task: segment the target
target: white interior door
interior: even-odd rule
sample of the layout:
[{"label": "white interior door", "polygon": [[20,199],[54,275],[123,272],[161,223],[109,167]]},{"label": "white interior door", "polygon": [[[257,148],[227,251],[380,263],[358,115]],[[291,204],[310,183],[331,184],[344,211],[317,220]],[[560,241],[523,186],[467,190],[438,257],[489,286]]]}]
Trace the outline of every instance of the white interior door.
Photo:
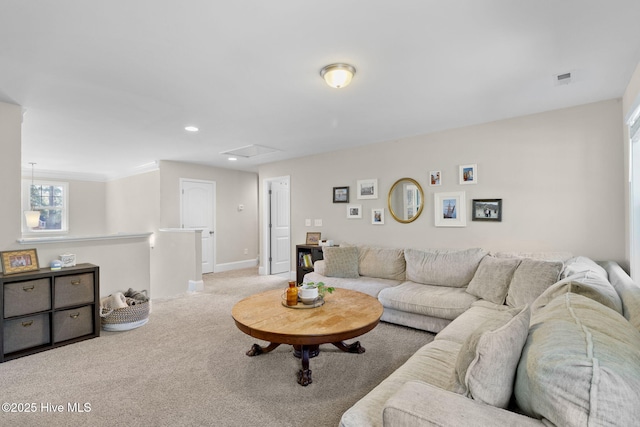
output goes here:
[{"label": "white interior door", "polygon": [[202,273],[210,273],[214,271],[215,227],[215,182],[209,181],[191,180],[181,179],[181,214],[182,228],[202,230]]},{"label": "white interior door", "polygon": [[276,274],[289,272],[290,266],[290,226],[289,179],[271,181],[270,192],[270,222],[269,226],[270,230],[270,274]]}]

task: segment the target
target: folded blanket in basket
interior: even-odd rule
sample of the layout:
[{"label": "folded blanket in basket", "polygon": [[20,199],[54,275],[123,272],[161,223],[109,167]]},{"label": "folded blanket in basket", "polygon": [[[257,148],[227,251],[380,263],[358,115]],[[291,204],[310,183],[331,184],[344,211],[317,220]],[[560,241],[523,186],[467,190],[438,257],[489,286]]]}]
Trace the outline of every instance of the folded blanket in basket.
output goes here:
[{"label": "folded blanket in basket", "polygon": [[115,309],[124,308],[128,306],[128,304],[124,295],[122,292],[117,292],[101,299],[101,307],[108,309]]}]

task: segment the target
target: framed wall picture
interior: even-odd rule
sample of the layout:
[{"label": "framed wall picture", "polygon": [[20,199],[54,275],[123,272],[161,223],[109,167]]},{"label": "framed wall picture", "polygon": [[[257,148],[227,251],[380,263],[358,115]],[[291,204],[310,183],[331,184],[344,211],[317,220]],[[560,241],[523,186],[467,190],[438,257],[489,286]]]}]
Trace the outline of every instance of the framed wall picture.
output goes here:
[{"label": "framed wall picture", "polygon": [[442,183],[442,175],[441,171],[437,170],[438,171],[430,171],[429,174],[429,185],[432,186],[440,186]]},{"label": "framed wall picture", "polygon": [[360,204],[352,204],[347,206],[347,218],[350,219],[361,219],[362,217],[362,205]]},{"label": "framed wall picture", "polygon": [[306,244],[309,245],[318,245],[321,239],[321,232],[307,232],[306,235]]},{"label": "framed wall picture", "polygon": [[502,199],[473,199],[472,204],[472,221],[502,221]]},{"label": "framed wall picture", "polygon": [[434,193],[434,204],[435,226],[440,227],[466,227],[466,213],[465,192],[448,192],[444,193]]},{"label": "framed wall picture", "polygon": [[364,180],[357,180],[357,199],[378,199],[378,179],[366,179]]},{"label": "framed wall picture", "polygon": [[8,251],[0,252],[3,272],[6,275],[31,271],[39,270],[37,251],[35,248],[26,250]]},{"label": "framed wall picture", "polygon": [[333,187],[333,203],[348,203],[349,201],[349,187]]},{"label": "framed wall picture", "polygon": [[372,224],[377,225],[383,225],[384,223],[384,208],[375,208],[373,209],[372,210]]},{"label": "framed wall picture", "polygon": [[459,165],[459,183],[463,185],[468,184],[477,184],[478,180],[478,168],[476,164],[469,164],[465,165]]}]

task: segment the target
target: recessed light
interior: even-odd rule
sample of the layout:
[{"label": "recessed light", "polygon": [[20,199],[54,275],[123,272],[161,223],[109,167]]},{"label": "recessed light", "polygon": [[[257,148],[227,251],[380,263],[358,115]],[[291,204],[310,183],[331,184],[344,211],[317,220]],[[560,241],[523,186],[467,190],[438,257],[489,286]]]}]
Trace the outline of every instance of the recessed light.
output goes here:
[{"label": "recessed light", "polygon": [[229,157],[228,160],[231,161],[237,161],[237,158],[235,157]]},{"label": "recessed light", "polygon": [[197,132],[199,129],[197,127],[193,126],[186,126],[185,129],[186,131],[193,132]]}]

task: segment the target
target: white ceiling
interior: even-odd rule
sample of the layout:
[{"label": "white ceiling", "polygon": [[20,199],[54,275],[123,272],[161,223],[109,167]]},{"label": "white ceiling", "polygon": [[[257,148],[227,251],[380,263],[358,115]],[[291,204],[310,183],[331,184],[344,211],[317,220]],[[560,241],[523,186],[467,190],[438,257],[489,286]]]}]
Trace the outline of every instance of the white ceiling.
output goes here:
[{"label": "white ceiling", "polygon": [[[36,161],[36,170],[69,172],[107,179],[125,175],[157,160],[176,160],[244,170],[256,170],[259,164],[571,106],[620,97],[640,59],[639,0],[325,0],[321,1],[275,0],[268,1],[160,0],[101,1],[97,0],[0,0],[0,100],[24,106],[22,167]],[[350,87],[339,90],[327,87],[319,75],[320,68],[335,61],[353,64],[358,71]],[[272,147],[280,151],[230,163],[221,152],[254,144]],[[554,75],[572,71],[572,84],[555,85]],[[184,131],[187,124],[201,128],[197,134]]]}]

